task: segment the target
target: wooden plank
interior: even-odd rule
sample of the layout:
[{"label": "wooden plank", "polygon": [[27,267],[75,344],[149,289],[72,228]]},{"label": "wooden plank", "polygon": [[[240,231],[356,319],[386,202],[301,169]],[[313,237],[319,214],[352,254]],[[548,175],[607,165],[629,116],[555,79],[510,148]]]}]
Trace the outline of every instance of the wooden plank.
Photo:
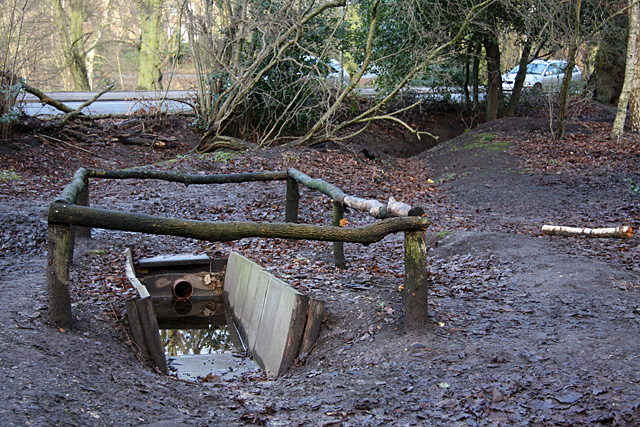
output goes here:
[{"label": "wooden plank", "polygon": [[225,303],[231,308],[235,302],[235,297],[237,292],[237,288],[238,278],[240,272],[238,265],[241,256],[235,252],[231,252],[229,255],[223,288],[224,292]]},{"label": "wooden plank", "polygon": [[192,254],[179,254],[177,255],[160,255],[153,257],[139,260],[138,264],[142,269],[149,268],[174,267],[175,266],[188,266],[197,265],[208,266],[211,262],[211,258],[205,254],[196,255]]},{"label": "wooden plank", "polygon": [[130,328],[132,341],[137,347],[140,355],[146,359],[150,358],[149,350],[146,344],[137,306],[136,299],[130,299],[125,301],[125,305]]},{"label": "wooden plank", "polygon": [[317,340],[322,322],[324,313],[324,302],[316,299],[311,299],[309,304],[306,324],[301,343],[299,355],[303,355],[308,354],[314,346]]},{"label": "wooden plank", "polygon": [[252,294],[252,289],[257,281],[261,272],[264,270],[256,263],[247,260],[249,264],[247,268],[242,272],[238,289],[238,292],[233,310],[238,319],[241,319],[244,313],[244,308],[247,300],[252,298],[248,295]]},{"label": "wooden plank", "polygon": [[151,297],[136,299],[136,303],[143,332],[144,338],[152,360],[154,364],[163,374],[168,375],[168,368],[164,351],[164,347],[160,337],[158,324]]},{"label": "wooden plank", "polygon": [[288,370],[298,356],[305,327],[309,303],[309,297],[301,294],[287,285],[283,294],[282,302],[292,299],[290,308],[285,303],[280,306],[278,316],[285,318],[289,313],[289,323],[287,332],[284,335],[285,341],[281,360],[277,375],[280,375]]},{"label": "wooden plank", "polygon": [[237,290],[234,301],[230,306],[233,313],[233,319],[244,340],[246,337],[246,331],[242,319],[242,314],[247,294],[251,285],[251,281],[253,276],[257,277],[262,269],[260,266],[244,257],[240,257],[238,265],[239,270],[238,281],[236,287]]},{"label": "wooden plank", "polygon": [[277,281],[276,277],[271,277],[268,286],[259,323],[259,327],[254,350],[253,355],[259,366],[266,371],[269,376],[277,376],[281,356],[274,362],[272,354],[274,348],[272,336],[274,335],[275,326],[278,322],[278,309],[283,288]]},{"label": "wooden plank", "polygon": [[269,285],[272,275],[265,271],[263,269],[253,287],[252,286],[253,291],[251,300],[247,300],[243,312],[243,320],[247,322],[245,326],[247,351],[254,352],[256,348],[256,342],[260,325],[261,318]]},{"label": "wooden plank", "polygon": [[273,277],[270,281],[261,319],[259,332],[256,342],[256,350],[254,356],[269,376],[276,377],[283,373],[291,364],[298,354],[300,347],[300,342],[303,335],[308,303],[308,297],[301,294],[279,279]]}]

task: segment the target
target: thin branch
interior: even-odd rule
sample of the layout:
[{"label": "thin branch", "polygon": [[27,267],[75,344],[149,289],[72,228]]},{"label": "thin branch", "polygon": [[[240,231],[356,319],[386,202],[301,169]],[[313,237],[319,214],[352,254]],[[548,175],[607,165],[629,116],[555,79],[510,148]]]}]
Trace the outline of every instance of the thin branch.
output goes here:
[{"label": "thin branch", "polygon": [[109,84],[107,87],[87,101],[83,103],[74,111],[65,115],[62,119],[62,123],[65,123],[72,118],[79,115],[82,115],[81,111],[86,107],[90,105],[94,102],[104,94],[114,88],[114,84]]}]

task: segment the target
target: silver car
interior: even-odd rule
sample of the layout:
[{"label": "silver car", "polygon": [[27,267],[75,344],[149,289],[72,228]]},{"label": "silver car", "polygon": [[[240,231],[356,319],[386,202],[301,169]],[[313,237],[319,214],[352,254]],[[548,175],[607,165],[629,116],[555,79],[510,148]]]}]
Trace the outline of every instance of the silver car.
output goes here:
[{"label": "silver car", "polygon": [[[564,77],[565,69],[567,64],[567,60],[540,60],[538,59],[531,62],[527,65],[527,70],[523,88],[540,91],[544,90],[549,91],[557,90],[560,86]],[[503,84],[503,91],[512,91],[514,86],[519,67],[517,66],[502,76]],[[579,68],[575,66],[572,73],[572,82],[580,82],[582,78],[581,72]]]}]

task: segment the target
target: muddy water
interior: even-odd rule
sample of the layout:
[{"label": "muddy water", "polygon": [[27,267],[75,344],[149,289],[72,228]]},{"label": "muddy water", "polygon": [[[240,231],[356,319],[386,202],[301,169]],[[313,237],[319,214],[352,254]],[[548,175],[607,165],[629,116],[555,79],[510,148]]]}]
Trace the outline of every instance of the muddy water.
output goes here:
[{"label": "muddy water", "polygon": [[160,332],[170,373],[181,379],[195,381],[215,381],[236,378],[247,373],[260,372],[259,368],[247,354],[235,331],[235,325],[227,323],[224,307],[221,299],[200,298],[191,300],[178,301],[174,299],[164,298],[153,302],[160,328]]}]

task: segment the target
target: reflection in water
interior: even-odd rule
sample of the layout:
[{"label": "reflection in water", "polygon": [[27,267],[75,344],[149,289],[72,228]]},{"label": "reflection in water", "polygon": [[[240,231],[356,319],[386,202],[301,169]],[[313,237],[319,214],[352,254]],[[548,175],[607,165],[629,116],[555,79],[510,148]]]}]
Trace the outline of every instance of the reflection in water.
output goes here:
[{"label": "reflection in water", "polygon": [[227,325],[223,325],[215,328],[205,329],[193,329],[189,330],[169,329],[161,330],[161,336],[165,349],[166,356],[196,355],[201,354],[217,354],[231,351],[234,347],[229,334]]},{"label": "reflection in water", "polygon": [[225,380],[260,371],[258,366],[244,352],[233,323],[228,327],[228,317],[221,297],[215,298],[194,297],[179,301],[174,298],[154,298],[154,307],[169,368],[178,378],[193,381],[202,381],[206,378],[215,378]]}]

